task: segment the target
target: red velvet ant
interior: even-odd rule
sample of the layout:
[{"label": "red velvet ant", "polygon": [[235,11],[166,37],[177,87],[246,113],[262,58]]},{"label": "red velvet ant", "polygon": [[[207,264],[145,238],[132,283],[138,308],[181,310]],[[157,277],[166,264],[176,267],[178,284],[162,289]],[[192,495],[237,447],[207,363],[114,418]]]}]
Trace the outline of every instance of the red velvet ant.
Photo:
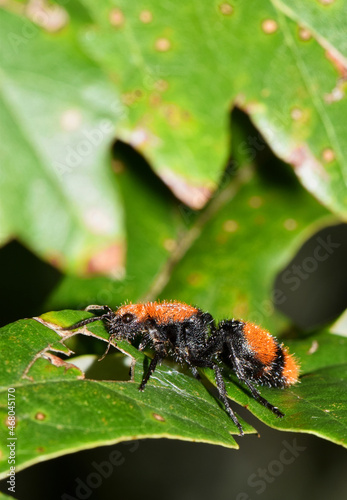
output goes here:
[{"label": "red velvet ant", "polygon": [[104,310],[104,314],[83,320],[67,328],[71,330],[84,326],[94,321],[103,320],[110,335],[108,349],[112,341],[125,340],[131,342],[140,335],[139,351],[148,346],[154,350],[155,354],[138,390],[143,391],[158,363],[168,356],[172,356],[180,364],[186,363],[195,377],[199,378],[198,367],[207,367],[214,370],[216,383],[220,397],[228,414],[243,435],[243,429],[229,403],[220,365],[222,361],[233,369],[239,380],[245,383],[254,398],[279,417],[284,417],[283,413],[261,396],[253,384],[265,384],[269,386],[282,388],[297,382],[299,369],[296,361],[281,344],[265,330],[251,323],[238,320],[225,320],[216,325],[212,316],[195,307],[176,301],[168,302],[164,301],[122,305],[115,312],[108,306],[88,306],[86,310]]}]

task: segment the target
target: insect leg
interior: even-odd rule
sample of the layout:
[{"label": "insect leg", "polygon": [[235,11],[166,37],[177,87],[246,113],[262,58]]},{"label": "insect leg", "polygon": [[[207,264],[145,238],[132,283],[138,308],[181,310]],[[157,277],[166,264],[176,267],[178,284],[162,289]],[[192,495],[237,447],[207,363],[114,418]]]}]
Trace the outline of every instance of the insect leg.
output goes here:
[{"label": "insect leg", "polygon": [[273,413],[280,418],[284,417],[284,413],[277,408],[264,398],[261,395],[257,389],[250,382],[245,374],[239,359],[236,355],[234,348],[231,342],[228,342],[229,352],[230,350],[230,356],[234,370],[239,380],[243,382],[249,389],[252,395],[256,400]]},{"label": "insect leg", "polygon": [[240,432],[240,436],[244,435],[243,429],[231,407],[230,407],[228,399],[225,385],[221,371],[218,365],[214,364],[213,367],[215,373],[215,377],[216,383],[220,397],[224,403],[227,412],[235,424],[238,428]]},{"label": "insect leg", "polygon": [[146,385],[149,379],[153,373],[157,365],[157,364],[161,362],[163,358],[160,354],[156,353],[153,359],[152,359],[148,369],[146,373],[143,378],[143,379],[139,388],[140,391],[144,391]]}]

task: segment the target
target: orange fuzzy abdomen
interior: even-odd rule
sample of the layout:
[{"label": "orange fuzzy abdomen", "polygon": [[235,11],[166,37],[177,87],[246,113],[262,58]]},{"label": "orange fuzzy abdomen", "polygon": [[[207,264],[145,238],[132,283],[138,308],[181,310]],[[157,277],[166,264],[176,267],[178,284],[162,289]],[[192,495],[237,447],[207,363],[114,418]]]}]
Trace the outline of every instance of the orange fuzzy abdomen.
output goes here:
[{"label": "orange fuzzy abdomen", "polygon": [[289,354],[288,350],[284,346],[283,351],[284,357],[283,376],[286,383],[286,385],[290,385],[294,384],[298,381],[299,373],[299,366],[293,355]]},{"label": "orange fuzzy abdomen", "polygon": [[254,355],[259,361],[265,365],[270,365],[274,360],[276,356],[278,345],[275,339],[271,335],[268,331],[258,326],[248,322],[244,324],[243,332],[249,347],[252,351]]},{"label": "orange fuzzy abdomen", "polygon": [[[264,365],[264,371],[269,378],[273,372],[276,372],[276,376],[280,376],[283,386],[292,385],[298,381],[299,371],[299,366],[295,359],[283,345],[279,345],[276,339],[266,330],[258,326],[248,322],[244,323],[243,331],[248,347],[251,351],[255,359]],[[283,366],[280,374],[279,372],[277,363],[279,356],[283,357]]]}]

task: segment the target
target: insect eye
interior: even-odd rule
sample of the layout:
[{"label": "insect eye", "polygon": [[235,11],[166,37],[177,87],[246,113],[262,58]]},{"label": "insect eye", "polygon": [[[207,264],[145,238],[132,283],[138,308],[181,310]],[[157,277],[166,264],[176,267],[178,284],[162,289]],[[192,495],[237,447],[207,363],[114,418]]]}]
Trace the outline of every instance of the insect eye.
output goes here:
[{"label": "insect eye", "polygon": [[121,318],[123,323],[128,324],[132,322],[135,318],[135,316],[134,315],[130,313],[128,313],[124,314]]}]

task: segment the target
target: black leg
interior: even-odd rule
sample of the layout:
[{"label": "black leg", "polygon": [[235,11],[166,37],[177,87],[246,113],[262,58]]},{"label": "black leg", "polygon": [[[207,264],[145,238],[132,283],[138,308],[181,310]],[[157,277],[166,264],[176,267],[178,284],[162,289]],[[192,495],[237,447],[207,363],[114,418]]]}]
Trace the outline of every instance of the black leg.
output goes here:
[{"label": "black leg", "polygon": [[199,380],[201,379],[200,375],[196,367],[191,365],[188,365],[194,377]]},{"label": "black leg", "polygon": [[150,365],[143,379],[139,388],[140,391],[144,391],[146,385],[149,379],[153,373],[155,369],[158,362],[160,363],[162,360],[162,358],[157,352],[154,357],[151,361]]},{"label": "black leg", "polygon": [[285,416],[283,412],[282,412],[268,401],[260,395],[259,391],[251,384],[245,375],[239,359],[235,354],[234,348],[230,342],[228,342],[229,349],[231,358],[235,373],[241,382],[245,383],[245,384],[249,389],[253,397],[260,403],[265,407],[271,411],[277,416],[281,418]]},{"label": "black leg", "polygon": [[216,355],[222,351],[224,342],[224,337],[217,330],[215,333],[208,338],[200,354],[203,357],[209,358],[214,355]]},{"label": "black leg", "polygon": [[143,351],[147,346],[150,342],[149,336],[145,333],[144,333],[140,343],[138,347],[139,352],[140,351]]},{"label": "black leg", "polygon": [[103,320],[109,318],[109,313],[106,313],[100,316],[91,317],[74,324],[68,327],[64,327],[63,329],[68,330],[73,330],[84,326],[90,323],[97,321]]},{"label": "black leg", "polygon": [[265,407],[271,411],[277,416],[281,418],[285,416],[286,415],[277,408],[279,407],[276,407],[260,395],[260,394],[254,386],[247,380],[240,377],[238,378],[245,383],[249,389],[253,397],[258,401]]},{"label": "black leg", "polygon": [[218,365],[214,365],[213,368],[214,368],[216,383],[219,393],[220,398],[221,398],[224,403],[227,412],[235,424],[238,428],[240,433],[240,437],[244,435],[243,429],[237,418],[235,414],[231,408],[228,400],[225,385],[221,371]]},{"label": "black leg", "polygon": [[207,324],[210,328],[211,333],[215,333],[216,331],[216,326],[215,321],[211,314],[207,313],[203,313],[202,317],[203,317],[205,324]]}]

